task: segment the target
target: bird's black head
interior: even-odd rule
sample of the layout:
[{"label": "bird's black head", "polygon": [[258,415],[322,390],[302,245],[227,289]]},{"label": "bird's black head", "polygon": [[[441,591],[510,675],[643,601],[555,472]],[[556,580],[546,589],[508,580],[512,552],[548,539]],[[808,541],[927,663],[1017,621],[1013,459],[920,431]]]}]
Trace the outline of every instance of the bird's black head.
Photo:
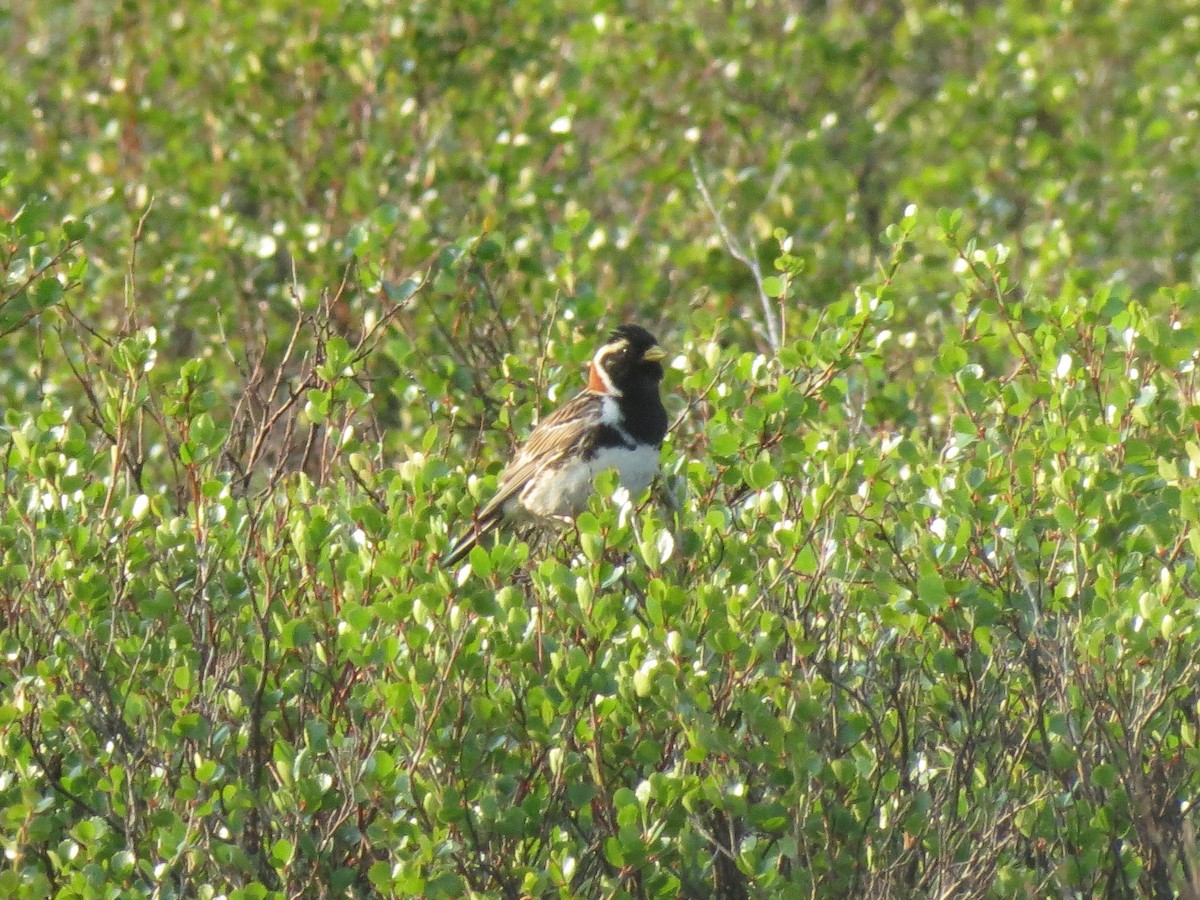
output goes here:
[{"label": "bird's black head", "polygon": [[661,362],[667,354],[653,336],[641,326],[626,324],[615,329],[605,343],[599,348],[592,361],[589,387],[593,390],[616,395],[621,395],[636,387],[655,391],[664,374]]}]

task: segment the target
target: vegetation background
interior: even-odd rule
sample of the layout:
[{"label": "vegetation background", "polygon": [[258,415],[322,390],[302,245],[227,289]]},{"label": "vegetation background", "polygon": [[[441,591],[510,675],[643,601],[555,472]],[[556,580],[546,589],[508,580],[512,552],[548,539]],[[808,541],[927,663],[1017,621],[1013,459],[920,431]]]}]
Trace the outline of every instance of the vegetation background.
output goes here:
[{"label": "vegetation background", "polygon": [[[592,897],[1200,897],[1197,796],[1200,407],[1200,4],[1192,0],[571,2],[17,0],[0,9],[0,618],[0,894],[13,897],[587,896]],[[656,496],[624,504],[607,477],[577,533],[530,545],[516,535],[448,573],[435,564],[538,415],[582,386],[584,364],[607,328],[630,319],[648,325],[673,352],[665,388],[674,423]]]}]

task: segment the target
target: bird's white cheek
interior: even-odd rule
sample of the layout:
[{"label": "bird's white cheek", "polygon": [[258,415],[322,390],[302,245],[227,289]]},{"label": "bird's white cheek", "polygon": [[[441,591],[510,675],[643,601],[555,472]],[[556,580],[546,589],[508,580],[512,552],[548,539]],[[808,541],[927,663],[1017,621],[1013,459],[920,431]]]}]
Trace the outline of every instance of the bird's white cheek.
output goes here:
[{"label": "bird's white cheek", "polygon": [[[600,423],[614,429],[620,436],[625,443],[631,445],[636,443],[624,426],[621,409],[616,399],[607,396],[602,399],[601,408]],[[603,468],[617,468],[621,470],[623,466],[615,463],[603,465]],[[629,452],[624,447],[610,452]]]},{"label": "bird's white cheek", "polygon": [[601,407],[600,422],[604,425],[616,428],[620,427],[622,420],[620,407],[616,399],[610,396],[604,396],[601,400]]}]

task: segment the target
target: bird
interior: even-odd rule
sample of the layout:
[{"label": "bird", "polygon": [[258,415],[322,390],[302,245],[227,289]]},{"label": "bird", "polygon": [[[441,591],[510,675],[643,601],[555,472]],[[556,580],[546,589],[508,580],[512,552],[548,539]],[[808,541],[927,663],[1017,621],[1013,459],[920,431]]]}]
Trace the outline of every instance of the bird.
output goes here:
[{"label": "bird", "polygon": [[667,353],[647,329],[632,323],[617,327],[592,357],[587,388],[540,421],[501,474],[495,495],[475,515],[472,528],[456,541],[441,559],[444,566],[452,566],[469,554],[481,538],[502,525],[571,520],[586,507],[597,473],[615,468],[622,486],[634,497],[646,489],[658,472],[660,450],[668,429],[668,418],[659,390],[664,374],[662,363]]}]

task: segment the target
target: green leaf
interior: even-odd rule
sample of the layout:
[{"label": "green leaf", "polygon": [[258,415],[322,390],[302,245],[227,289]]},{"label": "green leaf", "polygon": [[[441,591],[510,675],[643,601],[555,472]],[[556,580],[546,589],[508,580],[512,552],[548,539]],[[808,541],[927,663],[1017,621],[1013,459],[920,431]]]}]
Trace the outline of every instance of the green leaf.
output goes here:
[{"label": "green leaf", "polygon": [[470,550],[468,557],[472,571],[480,577],[485,578],[489,577],[493,571],[492,560],[490,554],[483,546],[477,545]]},{"label": "green leaf", "polygon": [[273,864],[279,867],[285,867],[289,865],[294,857],[295,849],[289,841],[281,837],[271,845],[271,859]]},{"label": "green leaf", "polygon": [[948,599],[948,595],[945,583],[939,575],[930,574],[921,577],[918,584],[917,597],[923,612],[930,614],[941,611],[945,606]]},{"label": "green leaf", "polygon": [[82,241],[90,232],[90,227],[86,221],[77,219],[68,219],[63,222],[63,231],[68,241],[73,242]]},{"label": "green leaf", "polygon": [[746,479],[751,488],[755,490],[764,490],[776,480],[776,472],[770,461],[765,459],[760,459],[746,468]]},{"label": "green leaf", "polygon": [[422,287],[422,281],[410,277],[397,284],[384,282],[384,289],[389,301],[398,305],[402,304],[415,294]]}]

